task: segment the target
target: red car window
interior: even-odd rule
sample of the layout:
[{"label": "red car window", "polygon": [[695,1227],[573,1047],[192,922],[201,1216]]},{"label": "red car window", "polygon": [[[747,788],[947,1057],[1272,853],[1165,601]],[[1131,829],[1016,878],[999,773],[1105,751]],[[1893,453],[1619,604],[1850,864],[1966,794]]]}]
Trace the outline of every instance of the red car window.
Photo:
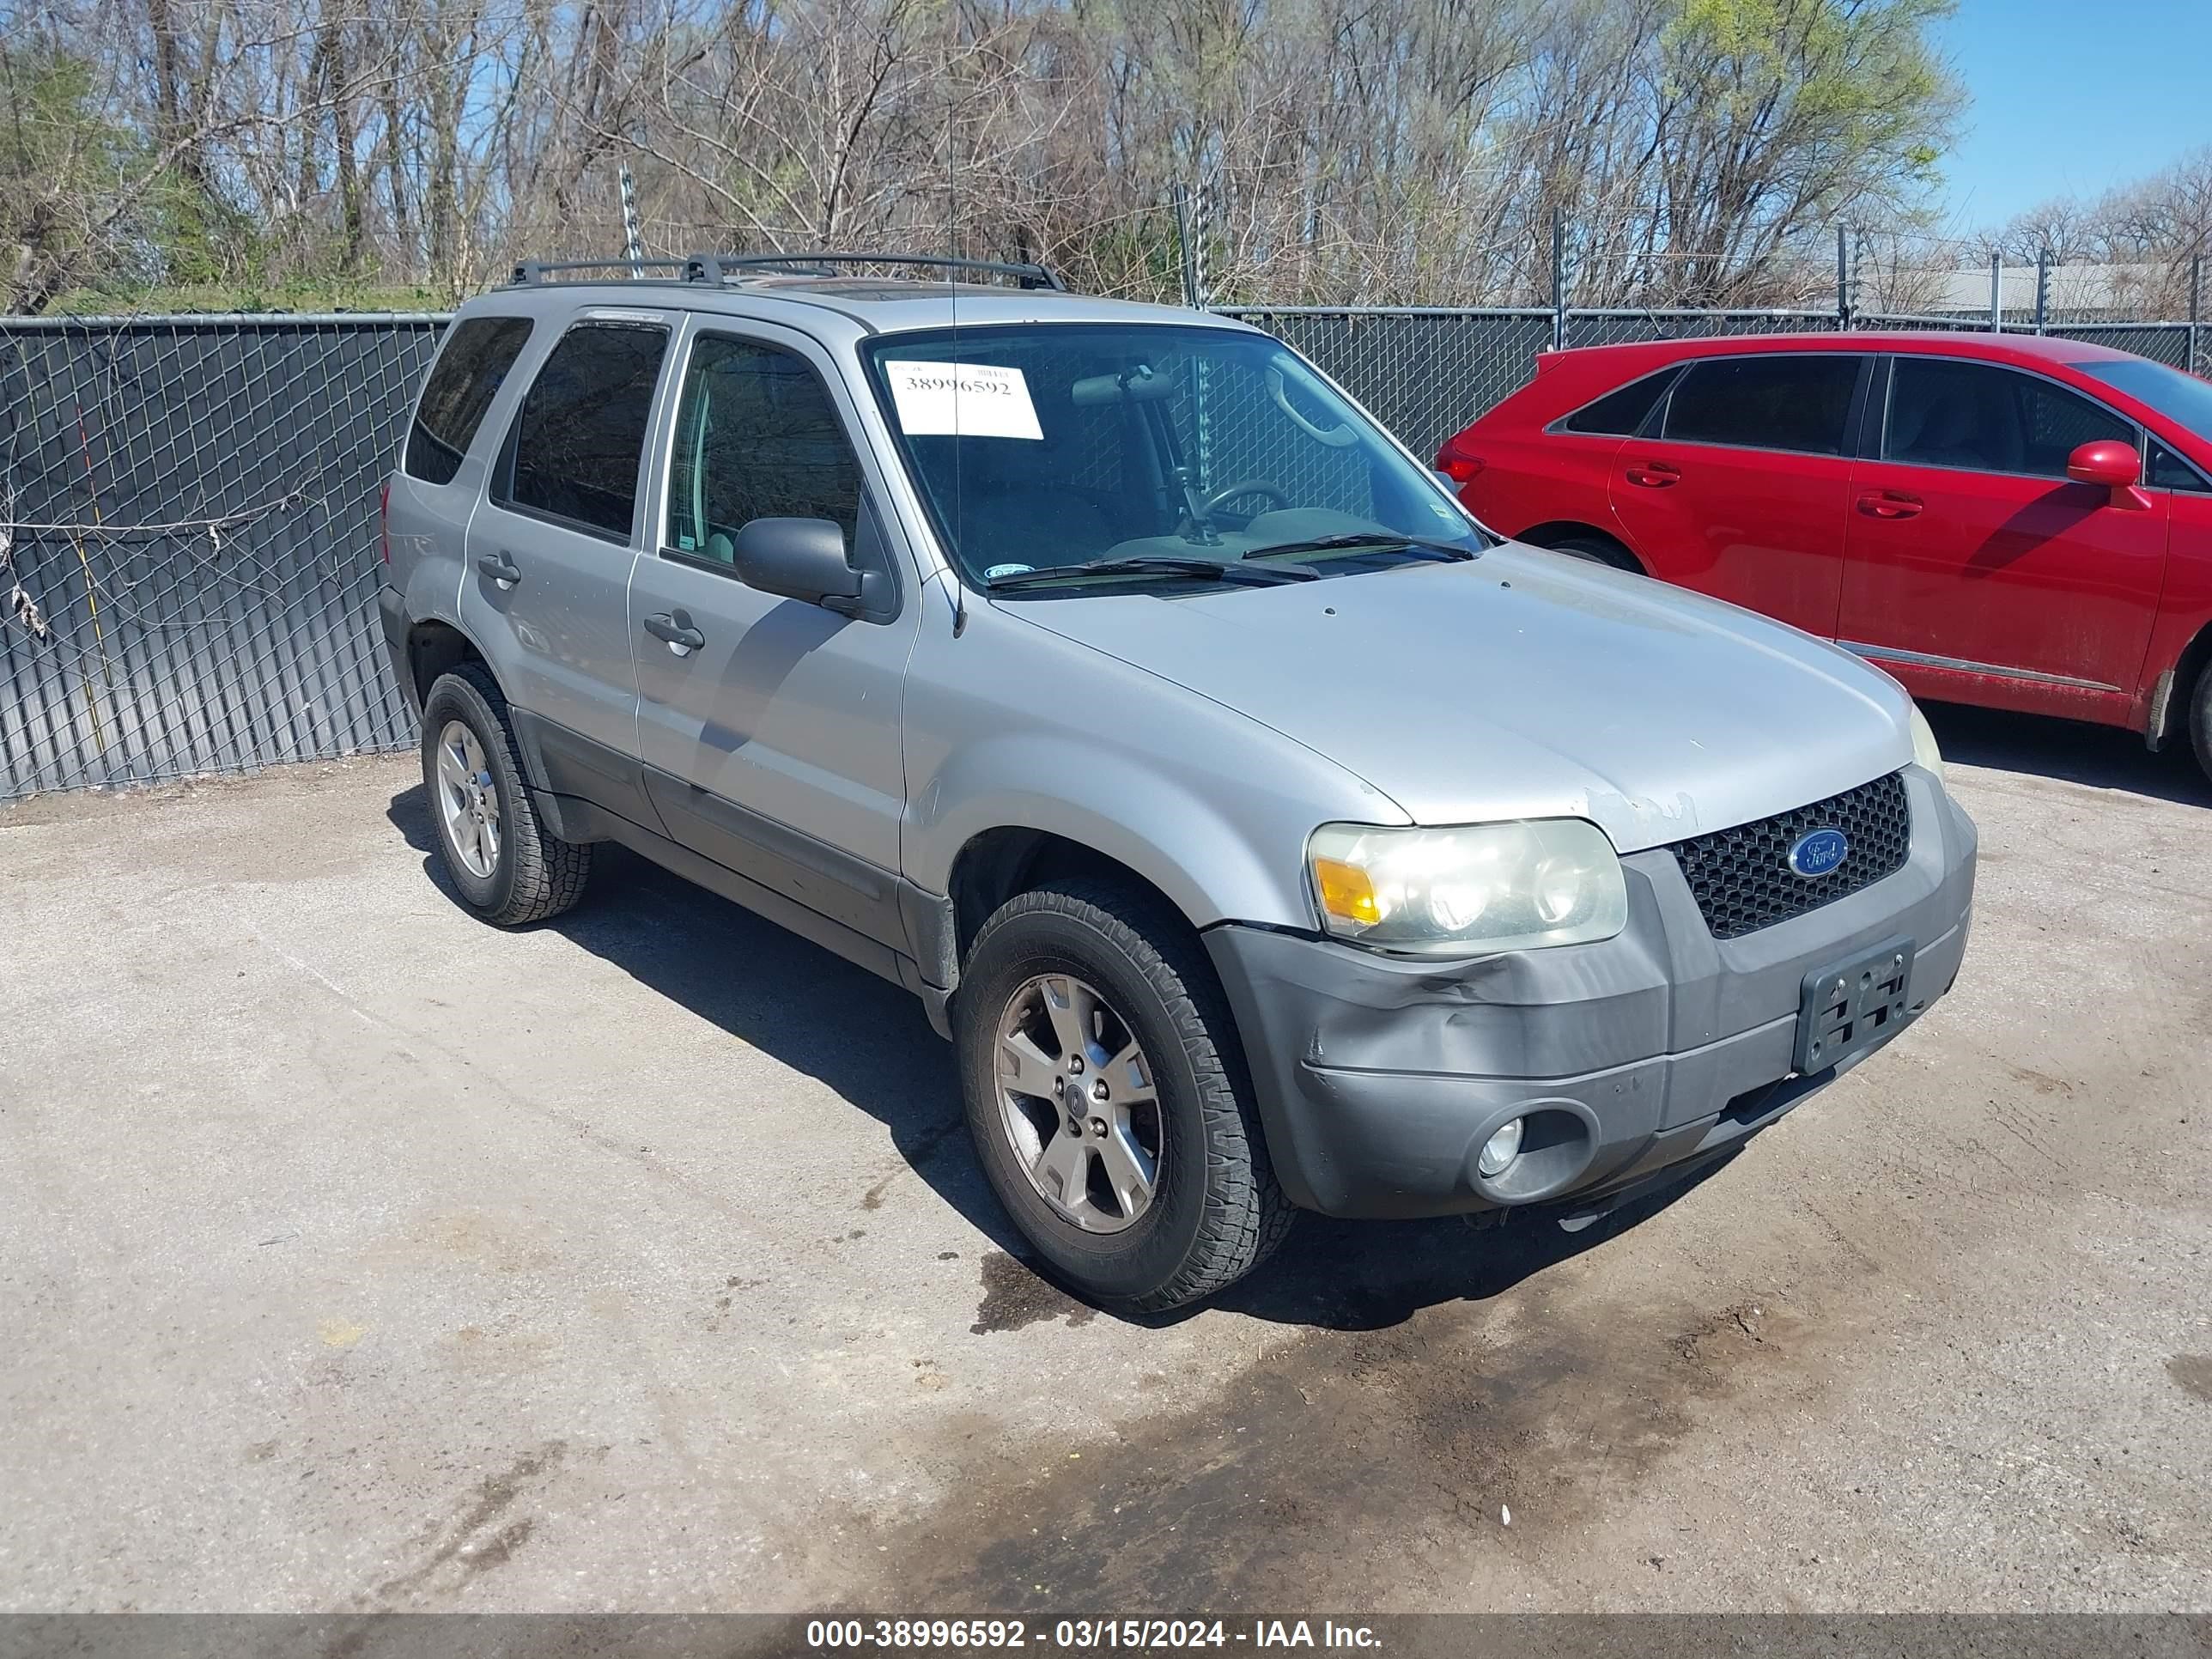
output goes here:
[{"label": "red car window", "polygon": [[1565,417],[1559,423],[1562,430],[1585,434],[1627,436],[1640,431],[1660,397],[1679,371],[1679,365],[1640,379],[1601,397]]},{"label": "red car window", "polygon": [[1663,434],[1672,440],[1832,455],[1845,452],[1846,423],[1863,359],[1856,354],[1830,353],[1705,359],[1693,363],[1670,394]]},{"label": "red car window", "polygon": [[2041,378],[1995,365],[1901,355],[1894,360],[1883,458],[1908,464],[2053,478],[2065,477],[2068,456],[2081,443],[2105,438],[2136,442],[2134,424],[2089,399]]}]

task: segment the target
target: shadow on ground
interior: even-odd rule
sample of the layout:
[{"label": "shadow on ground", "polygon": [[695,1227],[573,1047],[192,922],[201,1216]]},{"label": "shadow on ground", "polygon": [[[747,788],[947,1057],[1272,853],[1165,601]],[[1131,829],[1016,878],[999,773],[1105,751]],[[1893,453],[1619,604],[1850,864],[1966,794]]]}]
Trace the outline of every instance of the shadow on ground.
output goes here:
[{"label": "shadow on ground", "polygon": [[[1026,1261],[1026,1249],[986,1184],[968,1140],[950,1048],[933,1033],[911,994],[619,847],[599,848],[589,894],[577,908],[544,925],[742,1042],[817,1079],[887,1127],[895,1146],[921,1179],[1010,1257],[997,1271]],[[1493,1298],[1533,1274],[1598,1245],[1674,1201],[1711,1170],[1681,1185],[1639,1199],[1576,1234],[1538,1215],[1481,1231],[1458,1218],[1399,1223],[1344,1222],[1306,1214],[1270,1263],[1206,1304],[1273,1322],[1339,1330],[1380,1330],[1438,1303]],[[425,876],[459,903],[440,860],[426,796],[419,785],[393,797],[387,816],[423,860]],[[1039,1319],[1080,1307],[1041,1283],[1031,1294],[1001,1283],[992,1293]],[[1189,1316],[1194,1309],[1141,1322],[1164,1326]]]},{"label": "shadow on ground", "polygon": [[1340,1331],[1378,1330],[1398,1325],[1427,1307],[1455,1301],[1482,1302],[1504,1294],[1530,1277],[1603,1244],[1661,1212],[1734,1161],[1731,1157],[1702,1167],[1679,1182],[1642,1195],[1579,1231],[1569,1233],[1542,1212],[1525,1215],[1504,1226],[1478,1228],[1456,1217],[1416,1222],[1358,1222],[1304,1215],[1282,1249],[1260,1271],[1213,1298],[1210,1305],[1277,1323]]},{"label": "shadow on ground", "polygon": [[2141,735],[2118,728],[1960,705],[1923,704],[1947,760],[1966,765],[2030,775],[2190,805],[2212,806],[2212,782],[2197,766],[2186,733],[2180,735],[2161,753],[2149,752]]},{"label": "shadow on ground", "polygon": [[[590,889],[578,908],[543,925],[779,1063],[816,1079],[887,1127],[894,1146],[917,1176],[1005,1251],[1019,1253],[1019,1238],[994,1200],[969,1150],[949,1048],[932,1030],[919,1001],[908,993],[616,845],[598,848]],[[459,904],[441,860],[427,798],[418,785],[393,797],[387,816],[422,859],[427,878]],[[883,1201],[880,1186],[862,1197],[865,1208]]]}]

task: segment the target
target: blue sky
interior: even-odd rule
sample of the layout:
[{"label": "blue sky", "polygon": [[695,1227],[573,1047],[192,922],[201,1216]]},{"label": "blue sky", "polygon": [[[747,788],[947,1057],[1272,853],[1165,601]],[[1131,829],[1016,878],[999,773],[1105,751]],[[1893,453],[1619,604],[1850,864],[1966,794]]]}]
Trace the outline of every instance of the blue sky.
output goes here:
[{"label": "blue sky", "polygon": [[1939,39],[1972,98],[1960,139],[1943,162],[1949,211],[1962,230],[1992,225],[2059,194],[2090,195],[2159,169],[2186,150],[2212,144],[2212,0],[2130,0],[2084,4],[2081,0],[1960,0],[1958,12],[1939,30]]}]

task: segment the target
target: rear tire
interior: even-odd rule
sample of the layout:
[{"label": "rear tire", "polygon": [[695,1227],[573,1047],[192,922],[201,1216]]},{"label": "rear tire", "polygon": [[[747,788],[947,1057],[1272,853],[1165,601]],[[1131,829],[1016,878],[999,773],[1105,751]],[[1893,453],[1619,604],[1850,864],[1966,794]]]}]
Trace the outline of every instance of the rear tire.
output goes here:
[{"label": "rear tire", "polygon": [[1644,574],[1642,566],[1633,555],[1620,544],[1604,537],[1593,534],[1563,537],[1544,544],[1549,549],[1582,560],[1639,574]]},{"label": "rear tire", "polygon": [[505,697],[491,675],[477,663],[463,663],[435,680],[423,702],[422,750],[424,785],[443,867],[465,906],[483,921],[505,927],[520,927],[559,915],[573,907],[582,896],[592,866],[592,847],[563,842],[545,829],[529,795]]},{"label": "rear tire", "polygon": [[[1079,878],[1014,896],[984,924],[965,963],[951,1014],[969,1124],[987,1179],[1048,1273],[1091,1301],[1130,1312],[1162,1312],[1200,1300],[1249,1273],[1282,1243],[1295,1213],[1275,1182],[1251,1098],[1234,1023],[1201,945],[1180,916],[1135,884]],[[1132,1204],[1116,1171],[1132,1172]]]}]

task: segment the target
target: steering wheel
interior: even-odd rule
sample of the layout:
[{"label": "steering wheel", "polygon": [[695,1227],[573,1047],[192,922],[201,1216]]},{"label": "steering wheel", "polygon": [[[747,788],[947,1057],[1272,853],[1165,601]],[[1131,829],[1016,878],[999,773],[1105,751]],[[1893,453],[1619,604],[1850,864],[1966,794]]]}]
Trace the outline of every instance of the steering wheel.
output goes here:
[{"label": "steering wheel", "polygon": [[1290,505],[1286,491],[1279,485],[1271,481],[1255,478],[1237,481],[1212,493],[1204,504],[1206,513],[1210,515],[1230,501],[1246,495],[1258,495],[1269,499],[1278,508],[1287,508]]}]

